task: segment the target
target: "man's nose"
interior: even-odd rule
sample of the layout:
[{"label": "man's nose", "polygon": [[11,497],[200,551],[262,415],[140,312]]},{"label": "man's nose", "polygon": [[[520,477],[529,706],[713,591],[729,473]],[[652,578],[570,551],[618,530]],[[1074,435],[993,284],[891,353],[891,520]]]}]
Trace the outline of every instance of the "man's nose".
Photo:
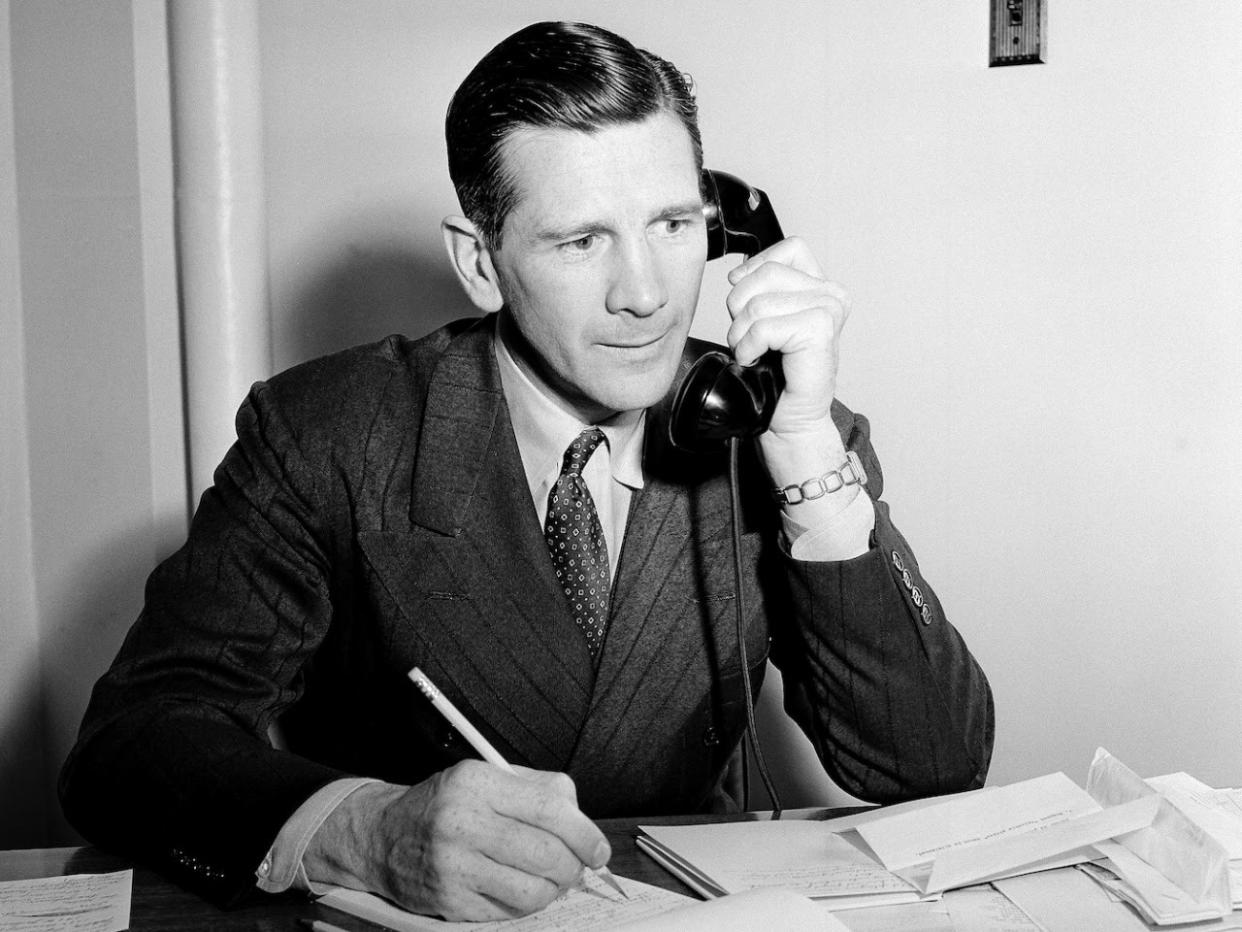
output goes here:
[{"label": "man's nose", "polygon": [[645,240],[624,244],[614,252],[614,263],[606,302],[608,310],[613,313],[629,312],[639,316],[649,316],[668,302],[668,294],[662,270],[658,258],[651,244]]}]

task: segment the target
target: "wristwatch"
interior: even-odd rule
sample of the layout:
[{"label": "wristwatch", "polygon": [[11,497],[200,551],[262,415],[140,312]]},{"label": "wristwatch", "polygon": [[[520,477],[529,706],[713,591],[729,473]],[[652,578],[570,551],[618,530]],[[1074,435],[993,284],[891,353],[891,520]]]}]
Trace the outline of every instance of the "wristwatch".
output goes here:
[{"label": "wristwatch", "polygon": [[809,479],[803,482],[774,489],[773,494],[778,503],[785,505],[794,505],[817,499],[850,485],[866,486],[867,476],[859,458],[854,451],[848,451],[846,461],[843,465],[820,476]]}]

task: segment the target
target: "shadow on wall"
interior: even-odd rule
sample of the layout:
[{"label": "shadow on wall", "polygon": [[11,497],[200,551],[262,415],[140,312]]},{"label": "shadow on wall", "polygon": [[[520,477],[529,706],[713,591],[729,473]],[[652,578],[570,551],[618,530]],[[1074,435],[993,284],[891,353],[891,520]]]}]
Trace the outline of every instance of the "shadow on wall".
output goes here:
[{"label": "shadow on wall", "polygon": [[51,804],[47,790],[48,774],[55,780],[54,769],[44,749],[42,693],[40,689],[38,655],[32,652],[23,668],[16,670],[15,683],[8,685],[12,706],[4,711],[0,732],[0,850],[45,846],[49,844],[44,806]]},{"label": "shadow on wall", "polygon": [[452,320],[480,315],[463,292],[442,251],[429,253],[395,247],[390,238],[377,238],[373,241],[349,243],[341,260],[313,272],[294,287],[288,309],[289,320],[277,331],[274,351],[278,369],[394,333],[418,337]]},{"label": "shadow on wall", "polygon": [[[45,721],[46,769],[41,789],[46,811],[47,844],[62,845],[82,844],[80,836],[68,825],[61,812],[55,788],[60,769],[75,740],[94,684],[111,664],[142,606],[145,580],[157,563],[180,545],[184,525],[178,517],[170,517],[164,523],[139,522],[116,527],[113,533],[100,536],[95,546],[61,580],[48,603],[53,617],[44,618],[43,665],[43,697]],[[7,747],[17,735],[0,735],[0,747]]]}]

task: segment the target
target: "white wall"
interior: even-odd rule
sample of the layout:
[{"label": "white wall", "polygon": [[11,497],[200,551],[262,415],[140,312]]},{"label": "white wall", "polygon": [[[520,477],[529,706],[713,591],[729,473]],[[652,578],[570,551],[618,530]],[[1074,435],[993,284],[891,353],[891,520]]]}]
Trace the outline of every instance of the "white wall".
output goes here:
[{"label": "white wall", "polygon": [[1043,66],[985,70],[983,3],[967,17],[962,4],[834,4],[827,82],[834,89],[826,119],[839,130],[830,149],[824,195],[834,215],[828,248],[859,302],[843,395],[872,414],[889,478],[889,495],[940,593],[991,675],[1000,714],[994,779],[1002,781],[1055,768],[1082,778],[1094,746],[1102,744],[1146,774],[1183,768],[1221,786],[1242,783],[1242,481],[1242,180],[1237,169],[1242,143],[1242,7],[1234,3],[1097,2],[1051,3],[1050,60]]},{"label": "white wall", "polygon": [[0,805],[0,841],[31,844],[44,838],[46,776],[39,674],[39,633],[36,623],[32,577],[30,505],[20,290],[20,274],[12,101],[8,33],[8,0],[0,0],[0,232],[0,279],[0,377],[0,627],[0,773],[3,797],[40,801],[35,805]]},{"label": "white wall", "polygon": [[94,679],[108,665],[141,604],[142,584],[152,565],[184,536],[186,500],[172,228],[171,175],[163,3],[157,0],[61,0],[54,4],[20,2],[0,5],[0,66],[0,341],[4,502],[0,562],[4,567],[0,646],[0,849],[70,839],[54,796],[54,779],[72,742]]},{"label": "white wall", "polygon": [[[1081,779],[1094,746],[1102,743],[1145,774],[1183,768],[1217,785],[1242,785],[1242,690],[1242,481],[1242,185],[1235,167],[1242,144],[1242,7],[1233,2],[1076,0],[1051,3],[1048,65],[988,70],[986,2],[893,2],[521,2],[266,0],[261,6],[274,353],[277,366],[398,329],[415,334],[469,310],[444,266],[436,225],[455,205],[443,162],[442,119],[447,97],[473,61],[512,29],[540,18],[592,18],[671,58],[697,79],[708,162],[747,177],[769,191],[787,230],[802,233],[856,300],[843,354],[842,399],[871,417],[895,516],[991,678],[999,707],[994,783],[1061,769]],[[1,3],[0,66],[0,347],[3,610],[0,616],[0,845],[26,843],[45,821],[59,839],[49,788],[94,677],[105,667],[140,601],[142,576],[177,535],[181,426],[168,407],[179,395],[171,273],[162,10],[159,0]],[[711,270],[698,332],[719,334],[723,272]],[[802,801],[824,790],[800,773]]]}]

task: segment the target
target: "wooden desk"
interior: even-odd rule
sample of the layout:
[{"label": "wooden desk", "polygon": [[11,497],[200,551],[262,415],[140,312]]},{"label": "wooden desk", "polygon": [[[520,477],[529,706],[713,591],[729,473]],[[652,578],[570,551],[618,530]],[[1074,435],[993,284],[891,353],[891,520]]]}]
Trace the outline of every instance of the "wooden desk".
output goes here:
[{"label": "wooden desk", "polygon": [[[134,878],[130,930],[140,932],[301,932],[298,918],[323,919],[350,932],[371,932],[383,928],[315,904],[301,894],[263,895],[250,904],[227,912],[167,881],[154,872],[92,847],[0,851],[0,880],[25,879],[75,873],[102,873],[134,867]],[[697,816],[602,820],[598,823],[612,844],[613,856],[610,866],[616,874],[693,896],[692,892],[642,853],[634,842],[637,824],[692,824],[716,821],[754,820],[767,817],[766,813],[727,817]],[[821,819],[853,810],[805,809],[786,811],[784,818]]]}]

